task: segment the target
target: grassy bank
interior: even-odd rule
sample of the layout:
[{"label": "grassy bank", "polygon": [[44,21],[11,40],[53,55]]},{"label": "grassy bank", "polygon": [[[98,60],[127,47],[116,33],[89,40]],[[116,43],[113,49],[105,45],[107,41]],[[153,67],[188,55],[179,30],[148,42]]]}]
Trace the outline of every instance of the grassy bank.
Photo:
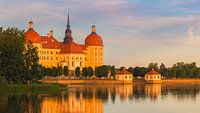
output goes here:
[{"label": "grassy bank", "polygon": [[66,85],[58,84],[42,83],[33,83],[31,84],[11,84],[5,85],[5,86],[0,88],[1,92],[0,90],[0,94],[39,94],[60,93],[62,91],[63,91],[67,89],[67,86]]}]

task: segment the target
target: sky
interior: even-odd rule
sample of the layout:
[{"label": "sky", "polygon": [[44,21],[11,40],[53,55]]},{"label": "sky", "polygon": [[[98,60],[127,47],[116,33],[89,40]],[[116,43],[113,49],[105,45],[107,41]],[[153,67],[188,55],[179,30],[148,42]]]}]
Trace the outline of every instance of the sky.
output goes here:
[{"label": "sky", "polygon": [[70,13],[70,21],[73,39],[78,43],[84,44],[84,40],[91,32],[91,26],[94,22],[97,28],[97,33],[102,37],[104,44],[104,64],[116,65],[116,67],[124,66],[128,67],[133,66],[146,66],[152,62],[160,64],[160,63],[164,63],[168,68],[177,62],[184,62],[188,63],[193,62],[197,62],[198,67],[200,64],[200,6],[199,8],[200,0],[0,0],[0,26],[5,28],[10,27],[17,27],[20,29],[27,29],[27,24],[31,17],[34,22],[34,29],[41,35],[47,35],[50,29],[53,29],[55,38],[60,41],[62,41],[64,36],[64,32],[66,28],[68,10]]}]

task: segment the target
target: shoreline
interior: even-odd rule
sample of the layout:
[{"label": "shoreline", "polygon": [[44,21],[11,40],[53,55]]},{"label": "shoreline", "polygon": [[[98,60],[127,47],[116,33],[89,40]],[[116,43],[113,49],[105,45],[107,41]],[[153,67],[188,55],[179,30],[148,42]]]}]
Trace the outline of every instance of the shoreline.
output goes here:
[{"label": "shoreline", "polygon": [[[54,80],[56,79],[48,79],[43,80],[40,80],[40,82],[45,83],[50,83],[65,84],[74,84],[74,85],[78,84],[76,85],[81,84],[79,85],[83,84],[82,85],[86,84],[101,85],[108,85],[123,84],[137,84],[144,83],[146,82],[142,79],[135,80],[131,81],[127,81],[123,82],[125,81],[115,80],[108,79],[98,80],[74,80],[58,79]],[[183,79],[165,79],[161,80],[161,83],[159,84],[172,84],[187,83],[200,83],[200,78],[185,78]]]}]

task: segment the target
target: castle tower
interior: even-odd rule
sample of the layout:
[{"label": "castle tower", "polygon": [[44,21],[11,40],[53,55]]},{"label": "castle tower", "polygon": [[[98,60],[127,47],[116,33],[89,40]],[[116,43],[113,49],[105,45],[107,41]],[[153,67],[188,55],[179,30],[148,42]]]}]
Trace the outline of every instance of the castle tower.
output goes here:
[{"label": "castle tower", "polygon": [[104,51],[103,49],[104,45],[103,47],[103,42],[101,36],[99,36],[96,32],[96,27],[93,23],[92,28],[92,30],[90,35],[87,36],[85,40],[85,44],[87,48],[86,55],[86,66],[92,67],[94,69],[96,67],[103,65],[103,59],[104,59],[103,55]]},{"label": "castle tower", "polygon": [[69,11],[68,14],[67,25],[67,29],[65,31],[64,44],[68,43],[72,38],[72,35],[71,37],[72,32],[70,28],[70,24]]}]

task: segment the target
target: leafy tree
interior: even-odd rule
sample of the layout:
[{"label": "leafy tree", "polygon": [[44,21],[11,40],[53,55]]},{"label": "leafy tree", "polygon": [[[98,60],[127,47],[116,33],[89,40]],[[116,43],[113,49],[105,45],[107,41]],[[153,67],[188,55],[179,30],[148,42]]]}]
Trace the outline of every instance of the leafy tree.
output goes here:
[{"label": "leafy tree", "polygon": [[110,70],[111,72],[111,76],[115,76],[116,74],[115,66],[113,66],[115,65],[111,66]]},{"label": "leafy tree", "polygon": [[99,77],[100,79],[102,76],[102,74],[101,67],[96,67],[95,70],[95,76]]},{"label": "leafy tree", "polygon": [[21,82],[23,78],[22,75],[23,74],[25,74],[23,58],[24,44],[24,39],[23,34],[24,32],[19,30],[16,28],[9,28],[5,30],[2,29],[4,28],[0,28],[0,64],[1,67],[0,70],[2,76],[5,76],[8,81],[8,82],[13,83],[17,83]]},{"label": "leafy tree", "polygon": [[54,67],[49,70],[51,70],[51,74],[54,78],[57,74],[57,69],[58,68]]},{"label": "leafy tree", "polygon": [[158,70],[158,64],[156,63],[150,63],[148,66],[148,70],[149,68],[148,72],[149,71],[153,69],[152,68],[155,70]]},{"label": "leafy tree", "polygon": [[68,72],[68,67],[66,66],[64,66],[63,73],[66,77],[67,76],[69,71]]},{"label": "leafy tree", "polygon": [[176,73],[177,78],[185,78],[186,77],[186,73],[184,69],[182,68],[178,68],[176,72]]},{"label": "leafy tree", "polygon": [[88,75],[87,71],[88,72],[86,67],[85,66],[82,70],[82,76],[86,77]]},{"label": "leafy tree", "polygon": [[58,66],[60,67],[57,67],[56,74],[56,76],[58,76],[62,75],[62,67]]},{"label": "leafy tree", "polygon": [[167,77],[171,78],[175,78],[176,76],[176,68],[173,67],[168,70],[168,74],[169,76]]},{"label": "leafy tree", "polygon": [[133,67],[129,67],[128,70],[131,74],[132,72],[133,77],[134,75],[134,68]]},{"label": "leafy tree", "polygon": [[39,59],[37,53],[38,55],[37,48],[35,47],[33,47],[33,45],[29,43],[26,46],[26,47],[23,53],[24,68],[25,73],[23,74],[22,75],[22,79],[24,83],[30,82],[32,80],[39,79],[41,78],[40,71],[39,72],[40,65],[38,63]]},{"label": "leafy tree", "polygon": [[87,72],[88,75],[86,76],[91,76],[89,77],[93,76],[94,72],[92,67],[88,67]]},{"label": "leafy tree", "polygon": [[81,74],[81,72],[80,67],[76,67],[75,71],[75,75],[79,77]]},{"label": "leafy tree", "polygon": [[161,63],[160,68],[160,70],[159,71],[162,76],[168,77],[168,71],[165,65],[163,64],[165,63]]},{"label": "leafy tree", "polygon": [[107,77],[107,76],[109,72],[108,67],[109,66],[103,65],[100,69],[102,73],[102,76]]}]

